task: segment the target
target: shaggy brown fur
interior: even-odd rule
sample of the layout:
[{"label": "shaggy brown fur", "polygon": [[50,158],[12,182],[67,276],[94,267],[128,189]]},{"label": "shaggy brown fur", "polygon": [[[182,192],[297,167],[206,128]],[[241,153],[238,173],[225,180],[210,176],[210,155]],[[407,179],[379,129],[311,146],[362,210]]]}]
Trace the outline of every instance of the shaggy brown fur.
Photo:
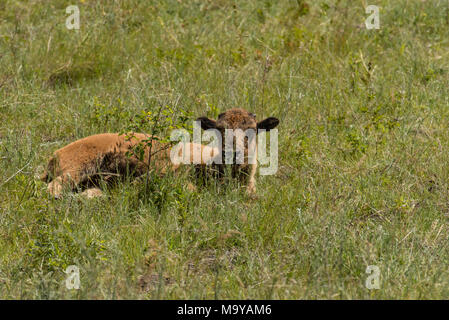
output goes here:
[{"label": "shaggy brown fur", "polygon": [[[236,163],[236,159],[238,156],[237,152],[234,152],[234,158],[232,166],[232,177],[238,177],[247,182],[247,192],[252,195],[256,190],[255,175],[257,167],[257,144],[254,148],[256,160],[254,164],[249,163],[248,158],[248,151],[249,147],[248,142],[248,138],[244,136],[245,130],[252,129],[256,135],[258,129],[263,129],[268,131],[278,126],[279,120],[273,117],[267,118],[259,122],[256,121],[256,115],[240,108],[234,108],[220,114],[216,121],[205,117],[201,117],[196,120],[201,122],[202,130],[217,129],[221,133],[222,143],[222,147],[224,150],[226,134],[225,136],[226,129],[230,129],[234,130],[235,134],[233,139],[236,146],[236,150],[239,144],[244,143],[244,145],[239,145],[244,152],[243,157],[243,163]],[[225,161],[225,152],[221,152],[222,160],[222,164],[218,165],[218,170],[222,176],[224,171]]]},{"label": "shaggy brown fur", "polygon": [[[58,198],[65,187],[72,189],[79,188],[86,188],[99,178],[107,180],[114,177],[133,176],[138,176],[147,172],[150,151],[149,147],[145,148],[143,161],[139,160],[134,154],[129,154],[138,143],[147,140],[151,136],[140,133],[130,133],[122,136],[116,133],[105,133],[91,136],[78,140],[60,149],[55,151],[48,164],[46,171],[41,178],[48,183],[48,192]],[[179,166],[172,163],[170,159],[170,144],[162,144],[157,140],[153,138],[151,150],[151,165],[163,174],[170,170],[177,170]],[[212,158],[217,151],[202,145],[189,144],[191,149],[190,156],[193,161],[193,148],[200,148],[203,156],[208,152]],[[91,197],[100,195],[101,191],[95,188],[86,190],[83,194]],[[177,154],[182,157],[182,150]],[[203,163],[207,162],[205,155]]]}]

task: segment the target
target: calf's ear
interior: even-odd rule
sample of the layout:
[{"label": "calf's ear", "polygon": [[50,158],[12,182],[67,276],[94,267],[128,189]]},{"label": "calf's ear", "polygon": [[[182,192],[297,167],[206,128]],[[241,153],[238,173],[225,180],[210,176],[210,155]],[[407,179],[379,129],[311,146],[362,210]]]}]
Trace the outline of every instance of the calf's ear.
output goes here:
[{"label": "calf's ear", "polygon": [[204,130],[212,129],[216,129],[216,121],[208,118],[206,117],[200,117],[196,119],[196,121],[200,121],[201,125],[201,128]]},{"label": "calf's ear", "polygon": [[279,121],[278,119],[273,117],[269,117],[257,123],[257,129],[263,129],[268,131],[275,128],[279,123]]}]

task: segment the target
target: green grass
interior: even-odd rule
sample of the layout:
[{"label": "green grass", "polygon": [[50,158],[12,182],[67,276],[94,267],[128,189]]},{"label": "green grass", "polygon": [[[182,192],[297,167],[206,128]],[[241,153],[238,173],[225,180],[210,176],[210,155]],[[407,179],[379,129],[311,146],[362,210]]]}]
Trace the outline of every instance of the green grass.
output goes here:
[{"label": "green grass", "polygon": [[[0,299],[179,299],[323,299],[400,299],[449,298],[449,252],[448,247],[449,189],[449,98],[449,5],[447,1],[287,1],[142,1],[134,0],[36,1],[0,1]],[[241,107],[257,113],[259,119],[269,116],[279,117],[279,170],[275,176],[258,176],[257,200],[246,198],[244,188],[232,184],[221,189],[211,185],[190,193],[186,188],[188,175],[172,176],[153,182],[151,192],[127,182],[107,191],[107,197],[87,201],[74,193],[56,201],[47,196],[45,184],[36,179],[52,152],[68,143],[91,134],[122,131],[129,126],[129,116],[157,108],[161,104],[181,108],[196,116],[213,116],[231,107]],[[364,25],[366,4],[380,5],[380,30],[367,30]],[[76,3],[81,9],[81,30],[67,30],[65,7]],[[67,290],[65,267],[76,264],[81,270],[81,290]],[[380,290],[368,290],[365,285],[367,265],[377,265],[381,272]]]}]

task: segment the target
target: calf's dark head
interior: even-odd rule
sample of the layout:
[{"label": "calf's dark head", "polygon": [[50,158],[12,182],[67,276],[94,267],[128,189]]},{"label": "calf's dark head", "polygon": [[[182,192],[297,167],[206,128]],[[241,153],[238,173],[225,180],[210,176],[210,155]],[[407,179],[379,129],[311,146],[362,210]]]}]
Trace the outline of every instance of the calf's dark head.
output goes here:
[{"label": "calf's dark head", "polygon": [[216,120],[205,117],[201,117],[197,119],[201,124],[203,130],[215,129],[220,133],[221,141],[222,166],[225,164],[232,164],[233,168],[233,176],[237,173],[249,173],[249,168],[257,166],[257,153],[256,136],[259,130],[264,130],[268,131],[276,127],[279,123],[278,118],[270,117],[258,122],[255,114],[239,108],[234,108],[220,114]]}]

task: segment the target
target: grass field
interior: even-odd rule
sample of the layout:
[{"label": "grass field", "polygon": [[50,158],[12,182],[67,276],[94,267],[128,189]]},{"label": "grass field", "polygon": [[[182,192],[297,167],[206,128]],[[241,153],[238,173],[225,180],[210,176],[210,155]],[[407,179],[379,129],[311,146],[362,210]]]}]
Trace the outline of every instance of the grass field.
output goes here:
[{"label": "grass field", "polygon": [[[77,1],[1,0],[0,5],[0,299],[406,299],[449,298],[449,160],[449,73],[449,2],[444,0],[302,1],[259,1],[205,0],[185,1],[91,0]],[[167,176],[152,183],[150,193],[128,181],[106,191],[106,197],[89,200],[72,193],[57,201],[48,196],[45,184],[37,179],[52,152],[70,142],[95,133],[125,131],[133,114],[154,110],[160,104],[188,111],[194,118],[205,115],[212,117],[231,107],[242,107],[258,114],[258,120],[271,115],[279,118],[279,169],[276,175],[257,177],[257,199],[248,198],[243,187],[235,183],[219,188],[211,184],[191,192],[184,187],[191,178],[186,174]],[[371,4],[380,6],[380,29],[367,30],[365,7]],[[67,290],[65,269],[71,264],[80,267],[80,290]],[[65,25],[68,5],[79,5],[81,30],[68,30]],[[380,289],[368,290],[365,285],[368,264],[380,267]]]}]

